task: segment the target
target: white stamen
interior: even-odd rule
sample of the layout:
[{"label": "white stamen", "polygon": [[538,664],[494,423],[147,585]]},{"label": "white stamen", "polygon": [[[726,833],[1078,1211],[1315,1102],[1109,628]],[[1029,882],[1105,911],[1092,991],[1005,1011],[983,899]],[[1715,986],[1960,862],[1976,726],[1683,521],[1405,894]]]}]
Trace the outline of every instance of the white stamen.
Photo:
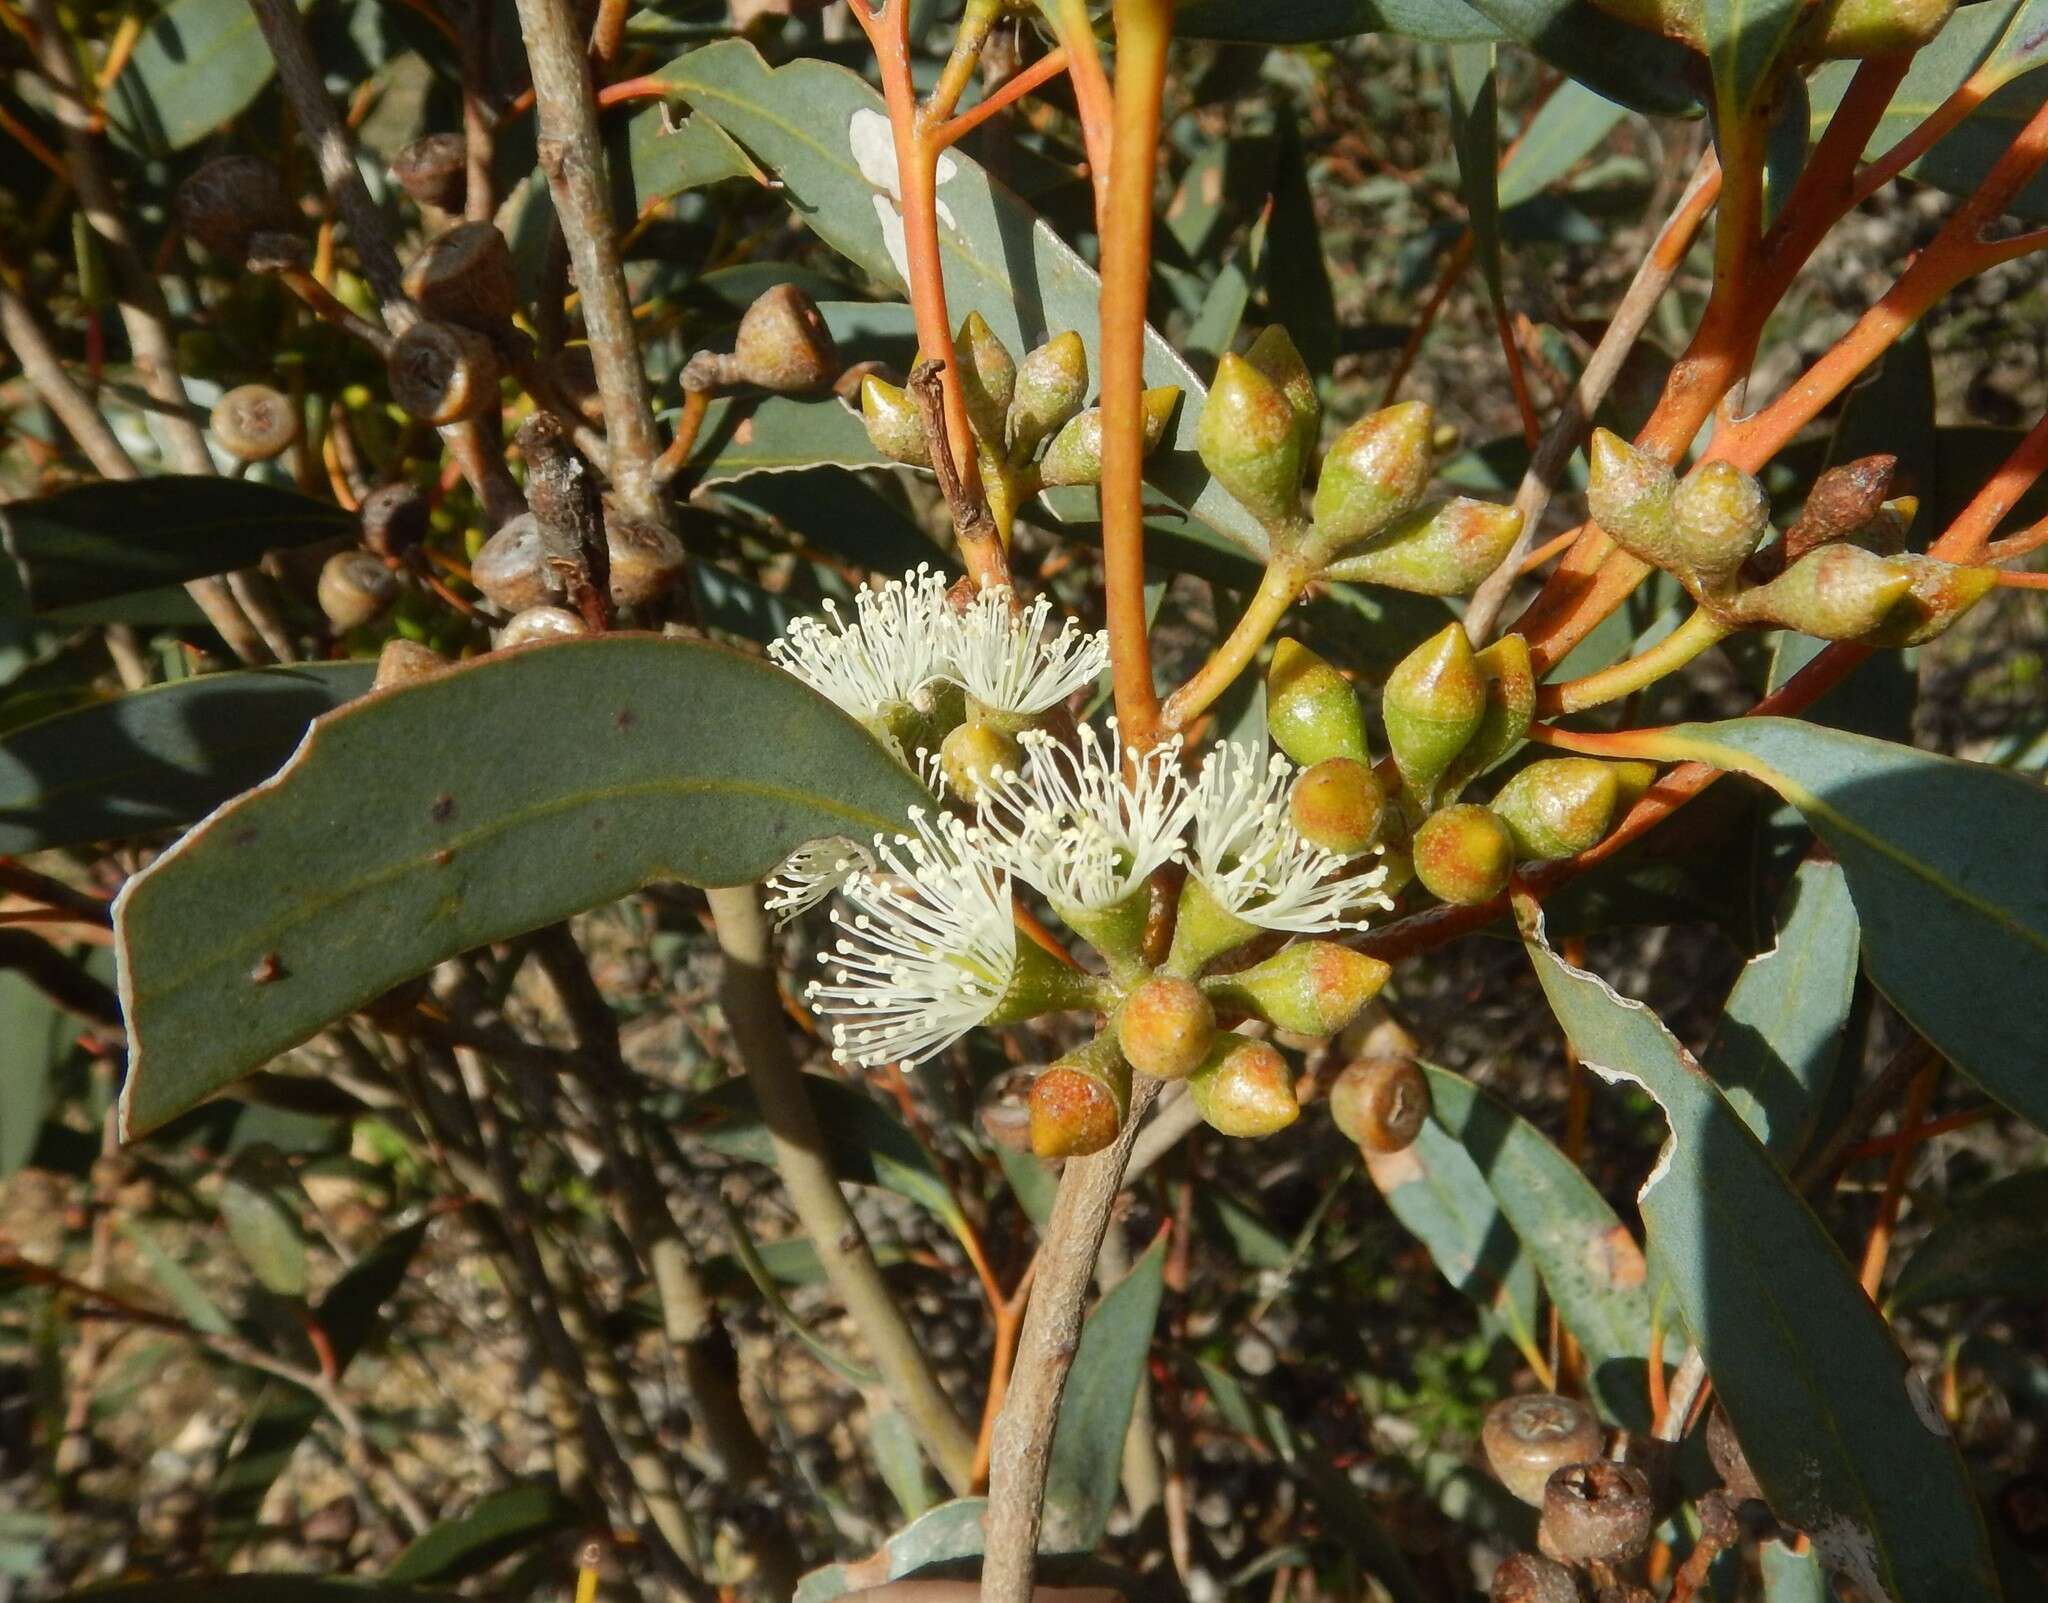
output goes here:
[{"label": "white stamen", "polygon": [[772,893],[765,905],[776,916],[778,924],[785,924],[826,899],[856,871],[873,871],[876,859],[867,848],[846,837],[830,837],[805,843],[791,853],[767,884]]},{"label": "white stamen", "polygon": [[856,593],[854,620],[846,621],[833,600],[824,602],[825,618],[800,617],[767,650],[772,660],[862,722],[870,722],[891,707],[912,703],[934,680],[948,676],[953,632],[944,576],[922,565],[911,575]]},{"label": "white stamen", "polygon": [[993,711],[1030,716],[1052,710],[1078,689],[1093,684],[1109,666],[1107,633],[1084,631],[1070,618],[1055,636],[1051,631],[1051,604],[1043,594],[1020,612],[1013,611],[1008,587],[994,586],[982,590],[966,610],[954,617],[953,678],[976,700]]}]

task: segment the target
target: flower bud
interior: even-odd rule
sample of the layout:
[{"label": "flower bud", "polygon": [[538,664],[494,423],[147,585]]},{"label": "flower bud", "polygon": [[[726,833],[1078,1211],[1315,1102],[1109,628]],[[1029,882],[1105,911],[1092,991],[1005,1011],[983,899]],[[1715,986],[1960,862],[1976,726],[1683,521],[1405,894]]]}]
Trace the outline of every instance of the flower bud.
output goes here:
[{"label": "flower bud", "polygon": [[1621,789],[1612,766],[1589,758],[1567,757],[1535,761],[1512,776],[1494,797],[1491,810],[1507,828],[1519,858],[1549,861],[1574,856],[1604,839],[1616,814]]},{"label": "flower bud", "polygon": [[1593,0],[1598,8],[1626,23],[1682,41],[1697,50],[1703,50],[1705,37],[1702,0]]},{"label": "flower bud", "polygon": [[542,605],[528,608],[516,613],[496,636],[494,643],[499,650],[535,643],[549,642],[590,633],[588,626],[579,614],[562,606]]},{"label": "flower bud", "polygon": [[1017,369],[1014,394],[1008,418],[1008,451],[1013,460],[1027,460],[1041,442],[1076,416],[1086,397],[1089,373],[1086,351],[1079,334],[1071,331],[1060,334],[1029,353]]},{"label": "flower bud", "polygon": [[1953,564],[1920,554],[1905,553],[1886,559],[1894,572],[1907,573],[1910,587],[1878,627],[1865,638],[1871,645],[1913,647],[1937,638],[1996,587],[1999,571],[1991,567]]},{"label": "flower bud", "polygon": [[1520,532],[1523,517],[1517,509],[1460,497],[1443,504],[1414,510],[1364,549],[1344,555],[1325,569],[1330,578],[1374,584],[1418,594],[1447,596],[1468,593],[1499,565]]},{"label": "flower bud", "polygon": [[1858,59],[1915,52],[1932,41],[1940,32],[1955,9],[1958,0],[1824,0],[1804,21],[1788,53],[1800,61]]},{"label": "flower bud", "polygon": [[1378,839],[1386,813],[1385,792],[1369,764],[1347,757],[1331,757],[1309,767],[1294,781],[1289,800],[1290,819],[1299,833],[1314,844],[1347,858],[1364,854]]},{"label": "flower bud", "polygon": [[682,579],[688,562],[681,540],[670,531],[646,519],[615,514],[604,521],[608,553],[608,588],[615,606],[645,606],[667,595]]},{"label": "flower bud", "polygon": [[862,415],[870,441],[883,456],[900,463],[921,468],[931,467],[929,443],[917,406],[905,390],[871,374],[861,384],[860,400]]},{"label": "flower bud", "polygon": [[1154,974],[1132,989],[1117,1019],[1118,1040],[1124,1055],[1135,1070],[1162,1079],[1182,1079],[1193,1073],[1204,1061],[1215,1039],[1216,1021],[1213,1005],[1202,989],[1186,979]]},{"label": "flower bud", "polygon": [[389,168],[392,177],[415,202],[450,213],[462,210],[467,192],[467,139],[460,132],[442,132],[425,135],[404,146],[394,157]]},{"label": "flower bud", "polygon": [[1323,546],[1333,553],[1374,537],[1414,509],[1433,475],[1433,457],[1430,446],[1435,414],[1425,402],[1407,402],[1366,415],[1340,434],[1324,461],[1313,499],[1313,523]]},{"label": "flower bud", "polygon": [[484,542],[471,563],[471,580],[490,602],[508,613],[517,613],[532,607],[559,603],[565,593],[546,563],[541,531],[531,512],[516,515]]},{"label": "flower bud", "polygon": [[1486,704],[1478,729],[1439,782],[1439,796],[1453,800],[1465,786],[1515,749],[1525,738],[1536,707],[1536,681],[1526,640],[1518,634],[1508,634],[1474,655],[1474,663],[1486,682]]},{"label": "flower bud", "polygon": [[1603,1434],[1594,1412],[1582,1402],[1549,1393],[1527,1393],[1505,1399],[1490,1407],[1482,1428],[1482,1445],[1490,1470],[1513,1495],[1532,1506],[1542,1507],[1550,1477],[1564,1467],[1599,1457]]},{"label": "flower bud", "polygon": [[966,801],[978,805],[987,796],[990,782],[996,775],[1016,771],[1020,766],[1020,747],[1013,736],[979,720],[960,723],[946,735],[941,745],[941,762],[949,787]]},{"label": "flower bud", "polygon": [[1340,1131],[1363,1150],[1383,1154],[1405,1150],[1417,1139],[1432,1107],[1427,1078],[1417,1064],[1408,1058],[1378,1057],[1361,1059],[1348,1065],[1333,1082],[1328,1095],[1331,1114]]},{"label": "flower bud", "polygon": [[1692,588],[1723,592],[1756,548],[1769,522],[1769,499],[1758,480],[1729,463],[1717,461],[1698,466],[1677,485],[1670,500],[1673,549],[1677,560],[1673,571]]},{"label": "flower bud", "polygon": [[1461,624],[1454,622],[1409,653],[1388,677],[1383,691],[1382,710],[1392,754],[1407,788],[1419,800],[1426,800],[1446,770],[1478,730],[1486,705],[1486,683],[1475,663],[1470,643]]},{"label": "flower bud", "polygon": [[1276,1132],[1295,1122],[1300,1112],[1292,1075],[1283,1056],[1271,1044],[1228,1033],[1217,1040],[1207,1060],[1189,1079],[1189,1090],[1203,1119],[1222,1134],[1243,1138],[1259,1138]]},{"label": "flower bud", "polygon": [[834,379],[842,366],[836,343],[816,303],[798,286],[787,283],[773,287],[750,304],[737,329],[732,370],[742,382],[775,392],[800,393],[821,389]]},{"label": "flower bud", "polygon": [[1826,470],[1814,481],[1800,514],[1785,533],[1780,548],[1780,567],[1789,565],[1811,550],[1847,537],[1871,522],[1882,506],[1891,486],[1898,460],[1889,454],[1862,457]]},{"label": "flower bud", "polygon": [[317,583],[317,602],[336,632],[343,633],[368,625],[384,612],[398,596],[398,580],[377,557],[357,549],[336,553],[323,564]]},{"label": "flower bud", "polygon": [[1104,1150],[1115,1141],[1129,1108],[1130,1068],[1111,1037],[1102,1035],[1050,1065],[1033,1084],[1029,1099],[1031,1149],[1038,1158],[1049,1160],[1085,1156]]},{"label": "flower bud", "polygon": [[[1040,482],[1047,487],[1096,484],[1100,481],[1102,424],[1100,408],[1090,408],[1077,414],[1059,430],[1040,465]],[[1161,441],[1182,392],[1175,386],[1164,386],[1143,391],[1144,429],[1144,450],[1149,454]]]},{"label": "flower bud", "polygon": [[451,665],[447,660],[427,646],[395,635],[383,643],[378,659],[372,689],[379,691],[428,679]]},{"label": "flower bud", "polygon": [[1322,410],[1314,379],[1286,328],[1277,324],[1266,327],[1247,347],[1243,358],[1282,392],[1293,414],[1304,463],[1312,456],[1319,439]]},{"label": "flower bud", "polygon": [[1221,359],[1197,426],[1197,452],[1207,468],[1223,488],[1264,523],[1283,523],[1299,516],[1301,484],[1307,456],[1295,410],[1284,392],[1246,359],[1226,353]]},{"label": "flower bud", "polygon": [[1669,554],[1672,500],[1677,482],[1669,466],[1602,427],[1594,429],[1589,449],[1590,469],[1587,495],[1589,512],[1597,525],[1618,543],[1645,560],[1661,564]]},{"label": "flower bud", "polygon": [[1392,971],[1388,964],[1330,940],[1308,939],[1296,941],[1251,968],[1205,981],[1202,988],[1214,1003],[1249,1014],[1297,1035],[1320,1038],[1334,1034],[1351,1022],[1379,992]]},{"label": "flower bud", "polygon": [[1242,946],[1259,935],[1260,929],[1221,905],[1196,876],[1191,874],[1184,880],[1177,903],[1173,939],[1164,970],[1182,977],[1193,977],[1213,959]]},{"label": "flower bud", "polygon": [[1515,843],[1506,826],[1487,808],[1474,804],[1458,804],[1432,813],[1416,830],[1411,848],[1415,872],[1424,887],[1443,901],[1454,905],[1474,905],[1491,900],[1507,886],[1515,854]]},{"label": "flower bud", "polygon": [[1360,763],[1370,761],[1364,713],[1353,687],[1340,672],[1312,650],[1289,638],[1277,640],[1266,676],[1266,715],[1269,738],[1286,756],[1306,768],[1330,758],[1347,758]]},{"label": "flower bud", "polygon": [[1554,1548],[1569,1562],[1618,1564],[1631,1561],[1647,1551],[1654,1522],[1654,1504],[1648,1481],[1639,1469],[1597,1458],[1553,1471],[1544,1489],[1542,1525]]},{"label": "flower bud", "polygon": [[956,335],[955,344],[963,400],[976,435],[992,448],[1000,450],[1007,436],[1007,418],[1015,394],[1018,371],[1014,358],[979,312],[970,312]]},{"label": "flower bud", "polygon": [[269,461],[281,454],[300,434],[298,410],[289,399],[271,386],[259,383],[239,386],[224,393],[211,410],[208,427],[226,451],[245,462]]},{"label": "flower bud", "polygon": [[415,418],[437,427],[475,417],[500,406],[499,363],[488,336],[452,322],[422,321],[406,331],[394,344],[386,364],[392,399]]},{"label": "flower bud", "polygon": [[427,317],[488,333],[504,328],[518,308],[517,278],[508,243],[492,222],[478,221],[460,223],[431,239],[405,270],[404,289]]},{"label": "flower bud", "polygon": [[195,171],[179,188],[176,205],[179,222],[184,233],[225,264],[241,267],[253,237],[260,233],[294,233],[300,224],[275,163],[249,156],[229,155],[212,159]]},{"label": "flower bud", "polygon": [[1832,640],[1857,639],[1877,628],[1913,585],[1913,575],[1893,568],[1894,559],[1879,556],[1855,544],[1837,543],[1814,550],[1770,582],[1741,593],[1732,609],[1742,622],[1772,624]]},{"label": "flower bud", "polygon": [[379,486],[364,497],[358,511],[362,545],[381,557],[402,557],[419,546],[428,535],[430,524],[430,511],[425,498],[413,484],[402,480]]}]

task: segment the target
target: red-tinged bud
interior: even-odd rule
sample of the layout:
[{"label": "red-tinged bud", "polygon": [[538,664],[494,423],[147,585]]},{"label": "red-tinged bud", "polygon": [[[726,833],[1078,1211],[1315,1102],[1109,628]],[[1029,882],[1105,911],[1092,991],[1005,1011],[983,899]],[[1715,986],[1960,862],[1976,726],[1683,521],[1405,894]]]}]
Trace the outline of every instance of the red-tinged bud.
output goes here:
[{"label": "red-tinged bud", "polygon": [[1276,642],[1266,678],[1266,710],[1268,733],[1274,744],[1294,762],[1307,767],[1335,757],[1362,763],[1370,761],[1364,714],[1355,690],[1342,674],[1316,653],[1294,640],[1284,638]]},{"label": "red-tinged bud", "polygon": [[1079,414],[1087,393],[1089,370],[1085,348],[1079,334],[1071,331],[1058,335],[1029,353],[1018,367],[1008,422],[1010,456],[1014,460],[1027,460],[1040,443]]},{"label": "red-tinged bud", "polygon": [[1333,444],[1323,464],[1313,499],[1313,521],[1320,544],[1332,555],[1373,538],[1415,509],[1433,474],[1434,411],[1424,402],[1408,402],[1369,414],[1348,427]]},{"label": "red-tinged bud", "polygon": [[979,804],[988,793],[990,782],[999,774],[1016,772],[1021,766],[1020,746],[1013,736],[979,720],[960,723],[945,736],[941,746],[941,762],[949,787],[970,804]]},{"label": "red-tinged bud", "polygon": [[825,388],[837,377],[842,365],[836,343],[815,301],[797,285],[785,283],[771,288],[750,305],[737,328],[732,367],[740,381],[779,393],[803,393]]},{"label": "red-tinged bud", "polygon": [[1322,410],[1314,378],[1284,326],[1275,324],[1263,329],[1247,348],[1243,358],[1283,393],[1294,416],[1296,432],[1300,440],[1305,463],[1312,456],[1319,439]]},{"label": "red-tinged bud", "polygon": [[1408,1058],[1377,1057],[1361,1059],[1348,1065],[1332,1084],[1328,1095],[1331,1114],[1340,1131],[1362,1149],[1381,1154],[1403,1151],[1416,1140],[1432,1110],[1427,1078],[1417,1064]]},{"label": "red-tinged bud", "polygon": [[1847,537],[1868,524],[1883,506],[1896,472],[1897,458],[1891,455],[1870,455],[1828,469],[1815,480],[1799,516],[1784,533],[1779,561],[1781,569],[1818,547]]},{"label": "red-tinged bud", "polygon": [[1670,557],[1671,501],[1677,481],[1669,465],[1603,428],[1594,430],[1589,447],[1588,507],[1594,521],[1619,544],[1646,560],[1661,565]]},{"label": "red-tinged bud", "polygon": [[[1058,431],[1040,464],[1039,482],[1046,487],[1097,484],[1101,474],[1102,417],[1099,407],[1080,412]],[[1145,452],[1149,454],[1162,441],[1181,394],[1177,387],[1167,386],[1146,390],[1143,394]]]},{"label": "red-tinged bud", "polygon": [[1758,480],[1729,463],[1718,461],[1697,466],[1674,490],[1670,504],[1675,572],[1693,590],[1724,593],[1756,548],[1769,524],[1769,499]]},{"label": "red-tinged bud", "polygon": [[931,467],[929,444],[918,408],[905,390],[871,374],[861,384],[861,411],[870,441],[883,456],[900,463],[921,468]]},{"label": "red-tinged bud", "polygon": [[1137,985],[1126,999],[1117,1022],[1118,1040],[1125,1057],[1136,1071],[1162,1079],[1182,1079],[1193,1073],[1205,1059],[1215,1039],[1216,1021],[1213,1005],[1202,989],[1188,980],[1156,974]]},{"label": "red-tinged bud", "polygon": [[1448,768],[1477,732],[1487,704],[1486,681],[1475,664],[1473,650],[1461,624],[1454,622],[1407,655],[1388,677],[1383,692],[1382,713],[1392,754],[1406,786],[1414,797],[1425,803]]},{"label": "red-tinged bud", "polygon": [[506,239],[491,222],[478,221],[460,223],[429,240],[406,269],[403,283],[406,294],[418,304],[426,317],[491,334],[505,327],[518,307],[517,274]]},{"label": "red-tinged bud", "polygon": [[1432,813],[1416,830],[1411,848],[1416,878],[1440,900],[1455,905],[1474,905],[1491,900],[1506,888],[1515,856],[1514,841],[1504,823],[1486,808],[1472,804],[1458,804]]},{"label": "red-tinged bud", "polygon": [[1461,595],[1472,590],[1501,563],[1520,531],[1523,517],[1516,509],[1460,497],[1438,506],[1417,509],[1361,550],[1344,555],[1326,569],[1328,576],[1353,582],[1373,584],[1418,594],[1442,596]]},{"label": "red-tinged bud", "polygon": [[1517,856],[1525,859],[1556,860],[1578,855],[1605,837],[1617,813],[1621,787],[1614,766],[1589,758],[1567,757],[1535,761],[1512,776],[1494,797],[1490,807],[1512,835]]},{"label": "red-tinged bud", "polygon": [[1208,1059],[1189,1080],[1189,1090],[1203,1119],[1222,1134],[1243,1138],[1262,1138],[1295,1123],[1300,1111],[1291,1072],[1280,1052],[1268,1043],[1226,1034],[1216,1042]]},{"label": "red-tinged bud", "polygon": [[1441,799],[1454,800],[1464,787],[1518,747],[1525,738],[1536,708],[1536,680],[1526,639],[1517,634],[1508,634],[1474,655],[1474,663],[1486,682],[1486,703],[1478,729],[1442,777],[1438,792]]},{"label": "red-tinged bud", "polygon": [[1197,450],[1204,464],[1222,487],[1264,523],[1278,525],[1294,522],[1300,515],[1300,492],[1307,456],[1296,412],[1284,392],[1246,359],[1225,353],[1197,424]]},{"label": "red-tinged bud", "polygon": [[1214,1004],[1254,1016],[1296,1035],[1319,1038],[1332,1035],[1350,1023],[1377,995],[1392,971],[1387,963],[1331,941],[1308,939],[1297,941],[1249,969],[1204,980],[1202,987]]},{"label": "red-tinged bud", "polygon": [[1593,0],[1598,8],[1624,22],[1684,42],[1699,51],[1705,48],[1703,0]]},{"label": "red-tinged bud", "polygon": [[1039,1158],[1049,1160],[1086,1156],[1103,1150],[1114,1142],[1129,1111],[1130,1069],[1111,1037],[1101,1036],[1049,1066],[1032,1085],[1029,1101],[1031,1149]]},{"label": "red-tinged bud", "polygon": [[1811,552],[1774,580],[1738,595],[1732,609],[1738,620],[1752,624],[1773,624],[1831,640],[1858,639],[1878,628],[1913,585],[1913,575],[1893,568],[1894,558],[1881,557],[1854,544],[1838,543]]},{"label": "red-tinged bud", "polygon": [[1797,61],[1865,59],[1873,57],[1910,54],[1930,43],[1947,23],[1958,0],[1823,0],[1803,22],[1787,54]]},{"label": "red-tinged bud", "polygon": [[1910,588],[1866,640],[1876,646],[1918,646],[1938,637],[1997,586],[1998,570],[1990,567],[1952,564],[1920,554],[1901,554],[1887,559],[1894,571],[1908,574]]},{"label": "red-tinged bud", "polygon": [[1365,853],[1379,837],[1386,813],[1386,796],[1378,778],[1369,765],[1346,757],[1334,757],[1311,766],[1297,778],[1290,794],[1290,817],[1299,833],[1312,843],[1347,858]]}]

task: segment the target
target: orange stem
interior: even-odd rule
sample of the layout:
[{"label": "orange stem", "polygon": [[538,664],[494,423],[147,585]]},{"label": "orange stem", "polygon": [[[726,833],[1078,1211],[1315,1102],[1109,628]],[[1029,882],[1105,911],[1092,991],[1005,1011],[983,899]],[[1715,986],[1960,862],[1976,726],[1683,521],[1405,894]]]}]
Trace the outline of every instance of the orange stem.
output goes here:
[{"label": "orange stem", "polygon": [[1113,132],[1112,96],[1086,0],[1062,0],[1054,22],[1056,36],[1067,53],[1100,230],[1107,213]]},{"label": "orange stem", "polygon": [[1843,1168],[1872,1158],[1915,1148],[1936,1137],[1985,1122],[1999,1113],[1998,1105],[1987,1103],[1975,1108],[1927,1122],[1858,1144],[1842,1154],[1838,1166]]},{"label": "orange stem", "polygon": [[[1895,1152],[1880,1202],[1878,1215],[1867,1240],[1859,1277],[1863,1290],[1873,1301],[1877,1299],[1903,1199],[1904,1189],[1916,1148],[1908,1144]],[[1942,1065],[1939,1059],[1918,1073],[1908,1089],[1901,1124],[1908,1127],[1922,1123],[1936,1087]]]},{"label": "orange stem", "polygon": [[930,136],[936,147],[942,149],[951,145],[977,126],[1068,69],[1068,56],[1064,47],[1058,47],[1012,77],[992,93],[965,112],[952,117],[933,129]]},{"label": "orange stem", "polygon": [[1458,238],[1448,255],[1428,298],[1406,340],[1382,395],[1380,404],[1383,409],[1394,404],[1400,389],[1416,359],[1422,344],[1467,265],[1474,250],[1475,237],[1468,228]]}]

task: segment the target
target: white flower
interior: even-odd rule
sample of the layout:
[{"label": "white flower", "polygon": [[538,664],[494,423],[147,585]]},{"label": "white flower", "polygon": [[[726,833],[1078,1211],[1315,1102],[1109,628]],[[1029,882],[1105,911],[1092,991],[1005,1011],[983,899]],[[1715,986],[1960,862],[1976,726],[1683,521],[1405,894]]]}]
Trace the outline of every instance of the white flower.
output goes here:
[{"label": "white flower", "polygon": [[1080,728],[1078,751],[1037,730],[1023,732],[1024,770],[997,776],[983,810],[984,833],[1000,848],[1013,874],[1039,887],[1062,912],[1095,912],[1114,906],[1136,892],[1157,869],[1178,856],[1193,802],[1179,768],[1177,739],[1131,759],[1129,766],[1113,719],[1107,743],[1089,726]]},{"label": "white flower", "polygon": [[856,871],[872,871],[877,864],[871,850],[844,836],[834,836],[808,842],[794,849],[768,883],[767,909],[776,915],[778,924],[786,923],[825,900]]},{"label": "white flower", "polygon": [[843,933],[831,955],[822,957],[832,981],[813,983],[808,995],[821,1012],[837,1016],[831,1026],[834,1055],[841,1062],[874,1065],[921,1060],[939,1052],[989,1017],[1010,986],[1017,959],[1010,876],[995,853],[966,826],[945,815],[929,819],[918,809],[909,818],[914,833],[876,844],[879,868],[852,873],[840,889],[852,911],[832,915]]},{"label": "white flower", "polygon": [[1019,613],[1011,608],[1011,593],[1005,585],[985,588],[963,612],[953,616],[952,677],[974,699],[992,712],[1031,716],[1051,710],[1077,690],[1095,682],[1110,665],[1107,633],[1084,631],[1070,618],[1055,636],[1051,631],[1051,602],[1042,594]]},{"label": "white flower", "polygon": [[954,630],[945,577],[922,564],[913,574],[856,593],[854,620],[847,622],[832,599],[824,602],[825,618],[801,617],[767,648],[770,659],[862,722],[871,723],[892,707],[917,703],[932,681],[950,676]]},{"label": "white flower", "polygon": [[1387,874],[1383,867],[1342,879],[1329,878],[1347,860],[1301,837],[1288,815],[1287,797],[1295,769],[1283,755],[1263,759],[1253,750],[1225,741],[1210,751],[1193,791],[1194,838],[1185,860],[1216,903],[1246,922],[1268,929],[1307,933],[1366,927],[1365,907],[1390,908],[1391,902],[1378,891]]}]

